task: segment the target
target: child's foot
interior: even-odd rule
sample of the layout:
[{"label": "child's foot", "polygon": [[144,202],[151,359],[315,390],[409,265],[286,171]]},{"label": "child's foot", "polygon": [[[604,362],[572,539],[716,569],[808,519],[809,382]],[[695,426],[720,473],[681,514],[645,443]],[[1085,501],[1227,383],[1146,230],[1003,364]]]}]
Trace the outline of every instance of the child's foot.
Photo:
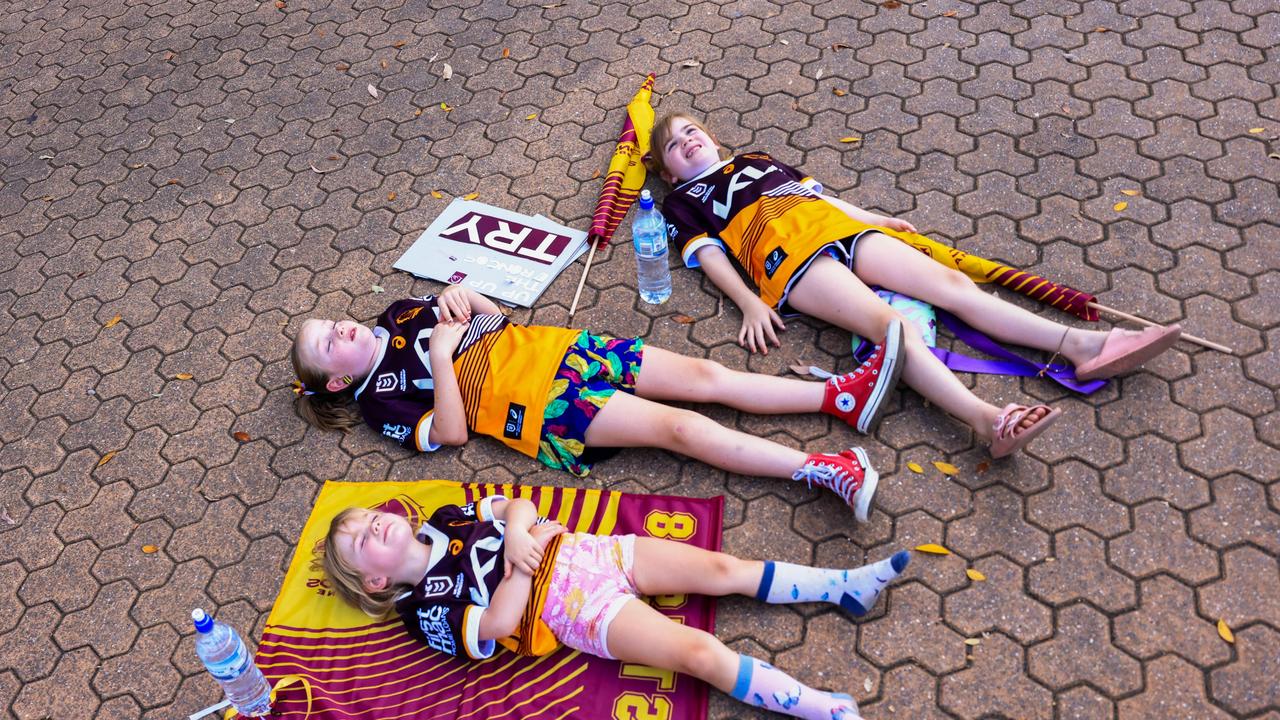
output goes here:
[{"label": "child's foot", "polygon": [[891,581],[899,576],[907,566],[910,560],[910,552],[903,550],[884,560],[845,572],[845,591],[838,604],[856,617],[864,616],[876,603],[880,594]]},{"label": "child's foot", "polygon": [[811,486],[815,485],[835,491],[854,510],[856,519],[864,523],[868,517],[872,499],[878,484],[878,473],[870,466],[869,459],[863,449],[855,447],[835,455],[829,454],[813,454],[807,458],[805,464],[793,474],[793,480],[804,480]]},{"label": "child's foot", "polygon": [[875,346],[872,355],[858,367],[846,374],[829,378],[826,382],[822,411],[840,418],[864,434],[870,433],[879,421],[884,407],[884,402],[897,383],[905,363],[903,352],[903,328],[900,320],[894,319],[889,323],[885,340]]},{"label": "child's foot", "polygon": [[1180,337],[1181,327],[1177,324],[1165,327],[1149,327],[1139,332],[1114,328],[1108,333],[1097,355],[1076,367],[1076,378],[1082,380],[1108,378],[1130,371],[1172,347]]},{"label": "child's foot", "polygon": [[857,568],[844,570],[813,567],[782,562],[767,561],[756,594],[757,599],[773,604],[787,604],[799,602],[827,602],[839,605],[857,617],[865,615],[875,604],[886,586],[900,575],[910,561],[910,552],[903,550],[886,559]]},{"label": "child's foot", "polygon": [[989,450],[993,458],[1001,458],[1023,449],[1036,437],[1054,423],[1061,414],[1061,410],[1051,408],[1045,405],[1025,406],[1010,403],[1004,407],[997,417],[993,425],[993,436]]}]

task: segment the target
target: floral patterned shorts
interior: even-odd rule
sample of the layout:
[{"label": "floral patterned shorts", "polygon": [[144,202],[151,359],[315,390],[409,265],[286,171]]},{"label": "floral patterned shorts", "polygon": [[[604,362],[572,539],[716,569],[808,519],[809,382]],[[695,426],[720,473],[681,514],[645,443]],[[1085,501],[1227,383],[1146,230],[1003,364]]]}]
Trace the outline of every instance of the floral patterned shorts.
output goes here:
[{"label": "floral patterned shorts", "polygon": [[585,435],[590,422],[618,389],[633,395],[642,359],[643,341],[639,338],[620,339],[593,335],[584,330],[567,351],[548,393],[542,427],[538,459],[548,466],[565,470],[578,477],[584,477],[590,472],[592,464],[613,454],[612,449],[586,448]]},{"label": "floral patterned shorts", "polygon": [[542,612],[542,619],[561,643],[571,648],[612,660],[606,642],[609,625],[626,603],[639,595],[633,575],[635,535],[603,536],[578,533],[563,535]]}]

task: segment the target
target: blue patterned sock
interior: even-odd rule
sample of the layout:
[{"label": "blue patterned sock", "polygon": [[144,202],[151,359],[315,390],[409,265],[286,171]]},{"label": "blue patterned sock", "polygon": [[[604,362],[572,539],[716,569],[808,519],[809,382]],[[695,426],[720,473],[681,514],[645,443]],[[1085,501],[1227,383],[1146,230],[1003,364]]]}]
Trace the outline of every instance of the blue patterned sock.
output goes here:
[{"label": "blue patterned sock", "polygon": [[825,569],[780,562],[767,561],[762,579],[756,594],[757,599],[773,604],[784,604],[821,601],[840,605],[855,616],[864,615],[873,607],[883,589],[906,568],[910,558],[909,552],[904,550],[887,559],[852,570]]},{"label": "blue patterned sock", "polygon": [[747,704],[794,717],[810,720],[854,720],[859,718],[856,702],[848,695],[840,693],[831,693],[811,688],[799,682],[786,673],[760,660],[744,655],[739,655],[740,663],[738,676],[730,696]]}]

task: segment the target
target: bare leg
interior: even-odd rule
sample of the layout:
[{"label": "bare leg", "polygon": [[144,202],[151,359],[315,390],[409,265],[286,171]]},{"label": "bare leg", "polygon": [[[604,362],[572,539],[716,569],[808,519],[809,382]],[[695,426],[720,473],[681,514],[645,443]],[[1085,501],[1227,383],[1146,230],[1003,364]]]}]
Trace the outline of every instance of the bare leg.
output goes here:
[{"label": "bare leg", "polygon": [[[863,336],[874,337],[897,313],[842,264],[829,257],[818,257],[790,293],[789,301],[796,310]],[[991,439],[993,425],[1000,409],[974,395],[929,349],[912,323],[904,322],[906,363],[903,373],[904,381],[922,395],[972,428],[981,438]],[[1024,426],[1032,424],[1035,418],[1024,419]],[[859,258],[868,249],[860,247],[858,253]]]},{"label": "bare leg", "polygon": [[698,678],[726,693],[730,693],[735,685],[739,666],[739,656],[710,633],[674,622],[641,600],[635,599],[626,603],[609,625],[606,643],[609,652],[621,661],[642,664],[657,668],[672,670]]},{"label": "bare leg", "polygon": [[864,282],[904,293],[952,312],[970,325],[1000,340],[1050,352],[1057,352],[1077,366],[1099,354],[1107,332],[1072,328],[1037,315],[982,290],[963,273],[943,266],[903,243],[882,233],[871,233],[859,239],[855,257],[855,272]]},{"label": "bare leg", "polygon": [[762,561],[744,560],[722,552],[709,551],[684,543],[645,537],[636,537],[633,572],[637,587],[646,596],[689,593],[712,596],[739,595],[754,596],[762,580],[764,565]]},{"label": "bare leg", "polygon": [[695,412],[671,407],[618,391],[613,395],[588,426],[585,436],[587,446],[608,447],[658,447],[685,455],[722,469],[745,475],[787,478],[804,465],[808,455],[801,451],[727,428]]},{"label": "bare leg", "polygon": [[755,414],[771,414],[816,412],[822,407],[824,383],[731,370],[714,361],[692,358],[651,346],[645,346],[641,368],[635,390],[640,397],[660,401],[665,400],[710,403],[717,403]]}]

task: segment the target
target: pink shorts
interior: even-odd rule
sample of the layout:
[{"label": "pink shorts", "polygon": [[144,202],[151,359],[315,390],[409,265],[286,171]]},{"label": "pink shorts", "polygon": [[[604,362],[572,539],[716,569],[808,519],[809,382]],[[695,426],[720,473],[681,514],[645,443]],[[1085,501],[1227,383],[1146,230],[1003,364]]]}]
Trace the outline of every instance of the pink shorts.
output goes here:
[{"label": "pink shorts", "polygon": [[633,573],[635,535],[601,536],[578,533],[564,535],[557,555],[541,618],[564,645],[597,656],[613,659],[607,648],[606,641],[609,625],[626,603],[638,596]]}]

